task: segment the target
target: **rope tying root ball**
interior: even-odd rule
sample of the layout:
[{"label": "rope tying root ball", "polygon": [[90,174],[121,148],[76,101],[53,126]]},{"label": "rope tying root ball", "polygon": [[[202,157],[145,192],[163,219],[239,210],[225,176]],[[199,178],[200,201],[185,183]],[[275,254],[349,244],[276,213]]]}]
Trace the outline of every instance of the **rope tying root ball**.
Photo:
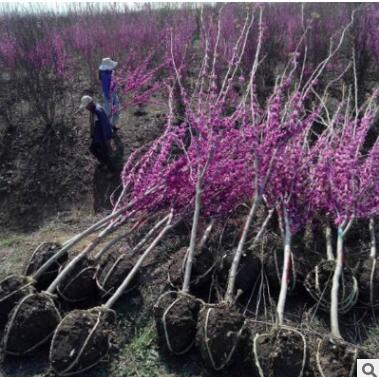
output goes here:
[{"label": "rope tying root ball", "polygon": [[157,330],[159,342],[162,348],[176,355],[180,355],[184,354],[190,350],[195,342],[197,318],[200,307],[200,301],[194,297],[183,292],[168,291],[162,294],[154,307],[154,314]]},{"label": "rope tying root ball", "polygon": [[50,348],[49,359],[52,367],[58,376],[70,376],[81,373],[92,368],[97,364],[105,359],[108,354],[110,347],[110,334],[109,325],[115,318],[115,314],[112,310],[100,308],[94,308],[90,310],[75,310],[68,314],[59,324],[54,333]]},{"label": "rope tying root ball", "polygon": [[45,293],[39,293],[26,296],[19,301],[10,314],[8,322],[5,329],[3,341],[3,350],[5,354],[20,356],[31,352],[49,340],[61,319],[60,314],[55,305],[51,297]]},{"label": "rope tying root ball", "polygon": [[279,376],[303,377],[307,358],[307,343],[304,335],[296,329],[283,326],[284,327],[274,329],[269,333],[255,335],[253,345],[253,351],[256,366],[260,377]]},{"label": "rope tying root ball", "polygon": [[[53,242],[43,242],[35,249],[30,258],[24,270],[24,274],[27,276],[31,276],[46,262],[52,257],[62,248],[61,244]],[[61,256],[43,273],[37,278],[36,286],[40,290],[46,289],[48,287],[58,274],[59,268],[67,261],[68,257],[68,253],[66,252]]]},{"label": "rope tying root ball", "polygon": [[33,279],[20,275],[11,275],[8,276],[0,282],[0,324],[5,324],[7,320],[9,314],[19,300],[26,296],[35,292],[35,288],[33,286]]},{"label": "rope tying root ball", "polygon": [[[317,265],[307,276],[305,280],[304,285],[309,294],[317,303],[322,310],[326,312],[330,312],[331,292],[333,277],[336,262],[328,260],[329,261],[324,261]],[[341,314],[347,313],[355,304],[358,298],[358,282],[350,268],[346,266],[344,266],[340,282],[339,299],[339,304],[338,309]]]},{"label": "rope tying root ball", "polygon": [[96,283],[94,278],[96,271],[95,262],[89,258],[85,257],[80,262],[76,264],[72,271],[67,275],[57,287],[57,291],[61,298],[67,302],[74,303],[90,300],[96,297],[97,291]]},{"label": "rope tying root ball", "polygon": [[243,361],[247,358],[249,353],[248,340],[248,329],[243,315],[232,309],[227,306],[218,305],[220,306],[204,306],[199,315],[196,339],[202,358],[207,365],[217,371],[222,369],[231,364],[238,361]]},{"label": "rope tying root ball", "polygon": [[342,341],[340,341],[333,339],[326,338],[322,339],[319,339],[316,352],[316,363],[317,369],[321,377],[338,376],[354,377],[356,374],[356,362],[358,358],[367,358],[364,352]]},{"label": "rope tying root ball", "polygon": [[[130,255],[126,253],[121,251],[121,252],[109,254],[105,260],[101,263],[97,271],[96,276],[96,283],[101,293],[101,297],[107,297],[114,293],[114,292],[123,281],[132,269],[134,265],[130,259]],[[130,284],[129,288],[124,292],[124,294],[133,290],[138,286],[140,276],[139,272],[137,272]]]}]

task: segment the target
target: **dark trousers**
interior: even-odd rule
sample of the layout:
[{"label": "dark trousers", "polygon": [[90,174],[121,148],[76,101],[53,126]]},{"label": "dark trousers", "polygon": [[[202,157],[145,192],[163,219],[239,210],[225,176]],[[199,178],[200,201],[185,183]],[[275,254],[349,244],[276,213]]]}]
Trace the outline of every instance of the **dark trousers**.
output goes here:
[{"label": "dark trousers", "polygon": [[116,171],[114,164],[111,157],[111,152],[109,144],[105,142],[93,142],[92,140],[92,142],[89,149],[92,154],[97,158],[99,162],[107,166],[109,170],[109,171],[114,172]]}]

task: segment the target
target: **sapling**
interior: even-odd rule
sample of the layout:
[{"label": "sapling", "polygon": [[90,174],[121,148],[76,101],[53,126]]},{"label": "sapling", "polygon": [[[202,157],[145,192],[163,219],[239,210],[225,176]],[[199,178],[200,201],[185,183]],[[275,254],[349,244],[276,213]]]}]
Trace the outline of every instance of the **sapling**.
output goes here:
[{"label": "sapling", "polygon": [[154,308],[158,332],[164,340],[168,348],[172,353],[179,354],[184,354],[191,348],[194,342],[196,331],[197,316],[199,309],[199,302],[195,297],[190,294],[191,273],[194,261],[196,248],[199,253],[203,252],[202,248],[213,226],[213,220],[206,229],[200,243],[197,246],[198,230],[200,217],[201,203],[201,198],[205,175],[209,164],[213,157],[212,146],[212,135],[208,141],[209,145],[209,151],[204,165],[194,166],[191,168],[196,169],[194,206],[194,210],[190,240],[189,248],[185,255],[185,268],[181,292],[166,292],[159,298],[157,303]]},{"label": "sapling", "polygon": [[[378,186],[375,167],[377,155],[377,142],[365,158],[362,148],[375,113],[371,98],[362,110],[362,118],[350,117],[350,104],[348,100],[345,106],[345,116],[339,118],[333,128],[333,136],[330,138],[324,135],[320,136],[320,142],[323,146],[321,156],[317,159],[311,175],[313,183],[313,200],[316,207],[332,215],[337,226],[337,247],[330,296],[330,310],[331,332],[334,337],[342,339],[337,315],[339,310],[348,310],[355,302],[357,298],[357,283],[355,278],[353,277],[349,295],[341,300],[339,296],[341,278],[344,267],[344,240],[355,218],[364,218],[377,207],[377,198]],[[319,151],[316,147],[314,152],[320,156]]]}]

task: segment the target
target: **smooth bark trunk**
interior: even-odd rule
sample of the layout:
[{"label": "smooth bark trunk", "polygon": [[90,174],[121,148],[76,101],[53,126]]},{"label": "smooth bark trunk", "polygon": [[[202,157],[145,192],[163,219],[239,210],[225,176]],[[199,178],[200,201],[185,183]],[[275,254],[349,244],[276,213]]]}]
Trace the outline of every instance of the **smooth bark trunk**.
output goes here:
[{"label": "smooth bark trunk", "polygon": [[115,292],[106,303],[105,306],[107,308],[111,308],[114,304],[120,297],[128,286],[141,266],[145,259],[163,237],[168,230],[172,227],[171,221],[172,221],[173,214],[171,213],[168,218],[166,226],[162,230],[145,251],[139,259],[123,282]]},{"label": "smooth bark trunk", "polygon": [[284,243],[284,255],[283,268],[281,280],[281,287],[277,307],[277,319],[279,326],[283,325],[284,319],[284,311],[287,295],[288,290],[288,286],[291,260],[291,231],[289,221],[285,215]]},{"label": "smooth bark trunk", "polygon": [[339,301],[338,295],[340,287],[340,282],[343,270],[343,252],[344,230],[340,225],[338,228],[337,249],[337,255],[335,268],[333,276],[332,286],[331,293],[331,308],[330,312],[331,332],[333,337],[338,338],[342,338],[339,327],[338,311],[338,307]]},{"label": "smooth bark trunk", "polygon": [[225,301],[230,305],[234,304],[235,283],[238,271],[239,264],[242,256],[245,243],[247,236],[252,220],[257,208],[260,197],[257,193],[254,198],[253,203],[251,207],[248,215],[245,222],[244,228],[233,259],[231,268],[229,274],[226,294],[225,295]]}]

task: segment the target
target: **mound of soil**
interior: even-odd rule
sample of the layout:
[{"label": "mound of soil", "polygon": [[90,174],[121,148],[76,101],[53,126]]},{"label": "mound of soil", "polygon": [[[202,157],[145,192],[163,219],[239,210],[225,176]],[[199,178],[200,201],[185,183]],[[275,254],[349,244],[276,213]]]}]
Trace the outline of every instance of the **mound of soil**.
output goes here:
[{"label": "mound of soil", "polygon": [[[88,257],[84,257],[77,263],[73,269],[62,281],[57,287],[57,291],[62,298],[69,303],[74,303],[78,302],[91,301],[97,296],[97,290],[95,278],[96,268],[94,261]],[[60,267],[64,269],[64,266]]]},{"label": "mound of soil", "polygon": [[[330,307],[330,301],[332,284],[335,265],[335,261],[323,261],[314,268],[307,276],[304,285],[310,296],[319,304],[319,308],[329,313]],[[339,313],[347,313],[356,303],[358,295],[358,283],[350,267],[344,266],[340,282],[339,297]]]},{"label": "mound of soil", "polygon": [[2,325],[7,321],[8,315],[20,299],[30,294],[35,292],[35,288],[32,285],[31,279],[25,276],[21,275],[10,275],[0,282],[0,325]]},{"label": "mound of soil", "polygon": [[[38,247],[33,253],[25,268],[24,273],[25,275],[30,276],[34,273],[49,259],[54,256],[57,251],[61,249],[62,245],[58,243],[52,242],[45,242]],[[38,278],[36,283],[36,287],[40,290],[46,289],[56,277],[61,266],[61,265],[67,261],[68,256],[67,252],[60,257]]]},{"label": "mound of soil", "polygon": [[[134,266],[134,264],[127,250],[123,251],[113,252],[107,255],[107,256],[100,265],[96,275],[96,282],[98,287],[101,292],[102,297],[111,295],[121,284]],[[138,286],[140,277],[140,272],[138,271],[131,281],[128,289],[124,291],[124,294],[134,289]]]},{"label": "mound of soil", "polygon": [[[242,256],[240,262],[236,279],[235,284],[236,290],[241,290],[244,295],[249,295],[253,289],[255,285],[261,274],[262,263],[258,257],[251,251],[246,251]],[[219,281],[222,285],[226,285],[228,274],[233,261],[235,251],[225,253],[221,260],[221,264],[218,273],[218,277]]]},{"label": "mound of soil", "polygon": [[219,305],[218,307],[212,306],[204,306],[200,312],[197,326],[196,343],[206,366],[216,370],[220,370],[236,362],[242,362],[249,356],[249,334],[243,315],[228,307]]},{"label": "mound of soil", "polygon": [[266,334],[257,334],[254,339],[254,356],[259,375],[266,377],[285,377],[289,376],[296,377],[302,377],[304,374],[304,369],[306,364],[307,354],[307,347],[305,339],[300,333],[287,329],[275,329],[271,332]]},{"label": "mound of soil", "polygon": [[21,299],[9,316],[9,319],[5,329],[3,343],[4,341],[3,349],[6,354],[15,355],[23,355],[34,350],[49,340],[61,319],[60,314],[50,296],[43,293],[31,294]]},{"label": "mound of soil", "polygon": [[67,211],[74,205],[88,197],[91,191],[91,172],[88,148],[88,130],[85,126],[76,128],[70,121],[52,126],[44,125],[41,119],[36,119],[35,114],[29,114],[26,119],[16,120],[18,116],[8,126],[0,139],[0,211],[2,215],[0,219],[0,224],[8,228],[23,229],[27,230],[36,228],[50,216]]},{"label": "mound of soil", "polygon": [[154,307],[154,314],[158,336],[159,345],[161,350],[168,351],[177,355],[183,354],[190,350],[195,342],[197,318],[200,307],[199,301],[192,296],[179,292],[167,292],[159,297],[157,304]]},{"label": "mound of soil", "polygon": [[[213,268],[215,267],[215,262],[214,257],[209,249],[204,248],[201,252],[195,252],[191,273],[191,281],[190,285],[192,289],[197,290],[207,287],[211,281]],[[170,285],[174,288],[180,289],[182,287],[185,268],[186,258],[188,247],[184,247],[175,253],[174,253],[168,268],[168,280]]]},{"label": "mound of soil", "polygon": [[364,358],[365,356],[361,351],[341,341],[327,339],[319,340],[316,351],[316,367],[320,374],[328,377],[355,376],[356,372],[356,362],[357,358]]},{"label": "mound of soil", "polygon": [[379,306],[379,258],[374,259],[369,257],[368,259],[364,260],[360,269],[359,274],[358,283],[359,281],[359,301],[363,304],[368,306],[377,307]]},{"label": "mound of soil", "polygon": [[109,339],[110,335],[109,327],[110,313],[99,308],[95,308],[90,311],[79,310],[75,310],[70,313],[61,321],[54,334],[50,348],[49,359],[52,367],[57,374],[62,375],[68,375],[82,372],[91,368],[102,361],[109,351],[110,345]]}]

